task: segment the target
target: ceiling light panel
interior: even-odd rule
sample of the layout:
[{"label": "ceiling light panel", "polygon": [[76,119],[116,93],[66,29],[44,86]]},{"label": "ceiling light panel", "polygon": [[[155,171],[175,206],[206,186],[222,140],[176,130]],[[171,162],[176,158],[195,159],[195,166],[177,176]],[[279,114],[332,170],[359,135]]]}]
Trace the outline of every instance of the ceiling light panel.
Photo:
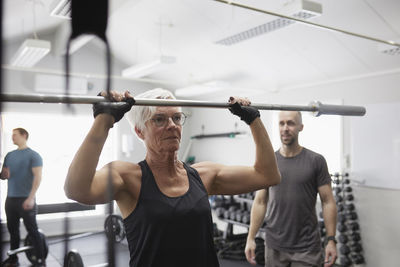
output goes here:
[{"label": "ceiling light panel", "polygon": [[51,47],[51,43],[49,41],[34,39],[26,39],[20,47],[16,53],[12,58],[10,63],[12,66],[25,67],[31,67],[35,65],[39,61],[50,52]]}]

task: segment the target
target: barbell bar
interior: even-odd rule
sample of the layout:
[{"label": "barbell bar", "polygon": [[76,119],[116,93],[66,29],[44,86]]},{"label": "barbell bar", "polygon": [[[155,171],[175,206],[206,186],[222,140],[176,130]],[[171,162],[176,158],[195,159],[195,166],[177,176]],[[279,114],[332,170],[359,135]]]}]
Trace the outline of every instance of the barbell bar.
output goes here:
[{"label": "barbell bar", "polygon": [[[364,116],[366,112],[365,107],[360,106],[338,105],[331,105],[323,104],[318,101],[313,101],[308,106],[300,105],[285,105],[275,104],[253,103],[250,105],[260,110],[275,110],[302,111],[313,112],[314,116],[327,115],[356,116]],[[127,105],[123,102],[111,102],[103,97],[101,96],[64,95],[27,94],[17,94],[5,93],[0,95],[0,102],[18,102],[41,103],[60,103],[83,104],[106,103],[110,105]],[[207,101],[187,100],[165,99],[149,99],[135,98],[135,106],[170,106],[193,107],[216,108],[229,108],[230,104],[226,102],[217,102]]]}]

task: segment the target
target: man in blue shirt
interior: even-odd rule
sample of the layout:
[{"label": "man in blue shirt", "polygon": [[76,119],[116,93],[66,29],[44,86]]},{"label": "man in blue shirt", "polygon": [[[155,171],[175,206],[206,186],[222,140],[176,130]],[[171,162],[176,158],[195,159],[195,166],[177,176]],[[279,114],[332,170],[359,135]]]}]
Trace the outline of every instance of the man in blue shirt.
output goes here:
[{"label": "man in blue shirt", "polygon": [[[13,130],[12,139],[13,143],[19,148],[6,154],[0,178],[8,180],[8,186],[7,197],[5,205],[5,209],[7,218],[7,227],[10,234],[10,246],[11,250],[19,248],[20,242],[20,233],[19,229],[20,223],[20,218],[24,219],[24,224],[28,232],[32,237],[35,254],[38,258],[37,263],[33,266],[45,266],[45,256],[43,244],[40,237],[36,220],[37,206],[36,207],[35,195],[40,184],[42,176],[42,166],[43,164],[41,156],[36,152],[27,146],[27,142],[29,134],[24,128],[17,128]],[[9,267],[19,266],[18,255],[12,255],[2,263],[2,266]]]}]

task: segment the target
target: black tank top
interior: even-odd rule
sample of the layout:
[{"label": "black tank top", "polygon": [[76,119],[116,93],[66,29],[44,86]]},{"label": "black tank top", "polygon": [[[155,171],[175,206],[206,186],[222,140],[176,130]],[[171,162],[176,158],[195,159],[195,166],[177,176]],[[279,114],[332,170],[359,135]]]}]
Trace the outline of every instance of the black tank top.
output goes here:
[{"label": "black tank top", "polygon": [[168,197],[159,190],[152,173],[146,161],[139,162],[142,172],[140,195],[135,209],[124,221],[125,228],[130,254],[130,267],[219,267],[213,241],[213,228],[210,205],[207,192],[196,170],[184,164],[189,180],[189,190],[180,197]]}]

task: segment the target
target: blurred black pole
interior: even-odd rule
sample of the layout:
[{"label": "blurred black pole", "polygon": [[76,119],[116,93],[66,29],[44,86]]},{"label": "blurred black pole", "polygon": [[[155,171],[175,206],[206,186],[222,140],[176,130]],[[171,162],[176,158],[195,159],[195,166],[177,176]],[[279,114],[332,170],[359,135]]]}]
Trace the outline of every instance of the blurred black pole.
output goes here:
[{"label": "blurred black pole", "polygon": [[[109,94],[111,86],[111,53],[108,41],[106,35],[108,20],[108,0],[71,0],[71,22],[72,32],[67,44],[67,51],[65,63],[66,71],[66,94],[68,99],[69,89],[69,75],[70,71],[69,48],[71,41],[81,35],[86,34],[92,34],[96,36],[104,42],[106,49],[107,79],[106,89]],[[114,241],[115,239],[108,235],[107,242],[108,267],[115,267],[115,245]],[[112,186],[111,169],[109,167],[108,182],[108,212],[110,216],[113,212],[113,205],[112,194],[113,190]],[[68,220],[66,217],[66,222],[65,233],[68,233],[69,229],[68,224]],[[67,251],[68,245],[66,242],[65,248]]]},{"label": "blurred black pole", "polygon": [[[3,7],[3,2],[4,1],[0,0],[0,36],[1,40],[0,49],[0,63],[2,64],[3,41],[2,31],[3,23],[3,19],[2,21],[3,15],[3,10],[2,5]],[[2,208],[0,204],[0,263],[4,262],[3,261],[3,236],[2,221],[3,221],[1,216]],[[0,95],[2,91],[2,69],[1,67],[0,74]],[[1,154],[1,145],[2,131],[0,131],[0,152]],[[2,101],[0,101],[0,114],[1,116],[2,106]],[[0,130],[2,129],[2,121],[0,118]],[[1,190],[0,188],[0,200],[1,198]]]}]

